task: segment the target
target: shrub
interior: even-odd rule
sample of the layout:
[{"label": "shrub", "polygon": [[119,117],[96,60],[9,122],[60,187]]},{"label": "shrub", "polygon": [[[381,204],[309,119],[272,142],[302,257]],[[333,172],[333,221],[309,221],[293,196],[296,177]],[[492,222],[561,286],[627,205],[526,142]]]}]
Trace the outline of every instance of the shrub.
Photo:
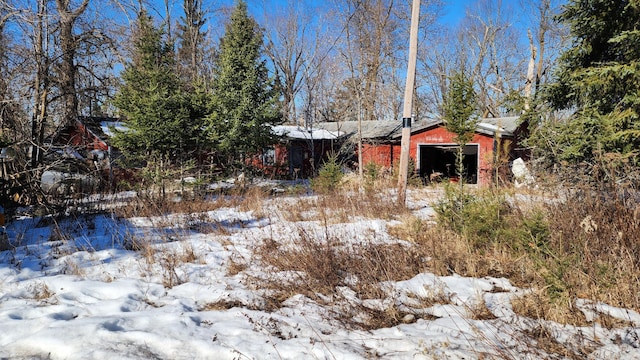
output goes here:
[{"label": "shrub", "polygon": [[505,218],[511,210],[503,195],[489,193],[479,196],[475,196],[459,190],[452,185],[446,185],[445,190],[445,196],[435,207],[439,223],[467,239],[474,248],[486,247],[490,243],[498,241],[500,235],[504,235],[507,225]]},{"label": "shrub", "polygon": [[381,176],[382,172],[382,167],[374,162],[368,162],[364,167],[364,186],[367,191],[372,191],[375,187],[376,183]]},{"label": "shrub", "polygon": [[319,172],[317,177],[312,180],[311,185],[314,190],[321,193],[333,192],[337,189],[343,179],[344,173],[342,172],[341,165],[338,160],[336,154],[331,154],[323,164]]}]

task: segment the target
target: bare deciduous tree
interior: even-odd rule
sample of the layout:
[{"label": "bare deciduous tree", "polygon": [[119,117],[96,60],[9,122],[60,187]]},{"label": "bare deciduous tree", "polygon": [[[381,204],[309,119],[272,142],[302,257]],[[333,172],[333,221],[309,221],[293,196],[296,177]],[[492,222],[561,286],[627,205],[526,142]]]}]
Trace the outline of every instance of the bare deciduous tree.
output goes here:
[{"label": "bare deciduous tree", "polygon": [[[513,9],[508,9],[499,1],[480,0],[476,7],[467,9],[467,15],[456,28],[442,31],[432,43],[435,50],[422,54],[422,63],[423,75],[428,83],[426,96],[435,103],[441,103],[447,86],[446,79],[453,71],[464,68],[469,70],[469,76],[476,88],[479,106],[482,116],[501,116],[506,114],[507,109],[503,104],[512,91],[522,91],[525,75],[521,70],[527,58],[528,51],[521,48],[519,43],[520,33],[514,24],[515,20]],[[442,105],[430,109],[442,115]]]},{"label": "bare deciduous tree", "polygon": [[10,51],[11,47],[10,40],[5,31],[8,21],[20,12],[16,8],[5,0],[0,0],[0,142],[3,137],[7,138],[9,134],[4,134],[4,129],[13,130],[12,138],[19,141],[17,134],[19,109],[15,100],[13,99],[11,86],[10,84],[13,70],[9,64],[11,56]]},{"label": "bare deciduous tree", "polygon": [[313,20],[311,14],[309,5],[305,2],[289,0],[285,4],[274,9],[275,5],[271,4],[268,12],[265,16],[265,29],[266,43],[265,52],[274,64],[277,80],[281,88],[283,99],[282,111],[285,121],[292,124],[299,124],[296,106],[296,98],[304,82],[304,68],[313,55],[317,43],[310,25]]},{"label": "bare deciduous tree", "polygon": [[72,123],[77,119],[78,113],[78,99],[76,91],[76,77],[77,73],[76,58],[76,52],[79,46],[79,36],[74,33],[74,26],[78,19],[86,9],[89,4],[89,0],[83,0],[76,8],[72,8],[71,0],[56,0],[56,5],[59,18],[59,31],[58,35],[60,44],[61,58],[57,74],[57,81],[63,101],[63,123],[68,124]]},{"label": "bare deciduous tree", "polygon": [[178,47],[178,57],[180,61],[181,73],[192,83],[203,76],[201,69],[205,51],[204,47],[206,34],[203,28],[206,22],[205,13],[203,9],[201,0],[184,0],[183,5],[184,16],[181,17],[178,26],[178,32],[177,37],[179,42]]}]

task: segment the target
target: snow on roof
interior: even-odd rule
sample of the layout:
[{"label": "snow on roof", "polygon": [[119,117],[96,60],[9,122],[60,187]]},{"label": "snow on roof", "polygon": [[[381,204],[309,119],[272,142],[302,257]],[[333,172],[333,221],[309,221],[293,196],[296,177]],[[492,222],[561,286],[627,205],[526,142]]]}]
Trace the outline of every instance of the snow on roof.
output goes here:
[{"label": "snow on roof", "polygon": [[509,117],[487,118],[481,118],[477,126],[477,131],[483,133],[494,136],[498,132],[504,136],[513,136],[516,130],[519,125],[519,116],[511,116]]},{"label": "snow on roof", "polygon": [[512,132],[508,131],[504,128],[493,124],[481,122],[477,124],[476,129],[477,132],[483,134],[493,136],[497,134],[499,134],[502,136],[513,136]]},{"label": "snow on roof", "polygon": [[298,126],[292,125],[279,125],[272,128],[273,131],[276,135],[285,136],[291,139],[309,140],[313,139],[318,140],[333,140],[338,138],[345,134],[344,132],[338,131],[331,131],[324,129],[319,128],[307,129]]},{"label": "snow on roof", "polygon": [[101,129],[106,136],[110,137],[114,136],[113,132],[110,130],[113,128],[119,131],[125,132],[129,130],[128,129],[124,123],[120,121],[101,121],[100,124]]}]

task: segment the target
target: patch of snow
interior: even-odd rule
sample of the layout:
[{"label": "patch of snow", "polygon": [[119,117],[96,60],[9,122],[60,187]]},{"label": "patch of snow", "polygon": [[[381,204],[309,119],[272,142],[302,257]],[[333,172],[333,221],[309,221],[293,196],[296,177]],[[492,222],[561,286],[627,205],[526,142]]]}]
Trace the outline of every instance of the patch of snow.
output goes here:
[{"label": "patch of snow", "polygon": [[[558,358],[526,338],[526,332],[543,325],[559,343],[572,348],[587,344],[594,349],[588,359],[636,359],[640,357],[640,313],[586,300],[576,303],[586,313],[603,313],[630,323],[625,327],[606,329],[599,326],[577,327],[526,318],[512,312],[511,300],[527,293],[528,289],[519,289],[503,278],[472,278],[423,273],[402,281],[389,281],[382,284],[386,296],[362,300],[348,285],[338,289],[343,303],[384,311],[393,305],[407,312],[398,325],[366,331],[350,329],[332,317],[333,309],[301,294],[292,294],[275,310],[263,311],[265,289],[255,289],[252,279],[270,277],[269,270],[255,265],[253,249],[265,239],[272,239],[282,246],[294,245],[301,230],[314,237],[332,236],[342,247],[372,242],[410,244],[389,235],[386,228],[392,221],[377,219],[353,219],[348,223],[290,222],[277,215],[278,203],[295,204],[300,198],[281,196],[270,200],[274,213],[259,217],[252,212],[230,207],[223,207],[207,213],[121,219],[101,214],[88,220],[57,224],[67,238],[57,239],[52,219],[23,216],[7,224],[7,233],[17,248],[0,254],[0,358],[19,359],[45,358],[60,359],[364,359],[372,358],[403,359]],[[410,192],[409,203],[416,217],[432,219],[434,193]],[[124,243],[135,237],[151,240],[149,253],[125,250]],[[190,229],[189,220],[195,218],[217,225],[217,231],[202,233]],[[190,250],[196,255],[195,260],[168,266],[161,263]],[[483,303],[495,318],[486,320],[474,318],[474,308]],[[247,269],[241,274],[229,272],[229,264],[239,259],[247,263]],[[136,194],[130,193],[112,197],[113,203]],[[167,286],[167,278],[175,282]]]}]

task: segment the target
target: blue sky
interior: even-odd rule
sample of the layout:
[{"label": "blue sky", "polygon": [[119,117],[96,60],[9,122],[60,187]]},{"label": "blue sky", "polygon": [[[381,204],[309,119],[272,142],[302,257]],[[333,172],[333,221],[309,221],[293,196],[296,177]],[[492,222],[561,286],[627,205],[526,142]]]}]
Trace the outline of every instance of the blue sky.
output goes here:
[{"label": "blue sky", "polygon": [[454,24],[460,21],[465,15],[465,11],[468,6],[476,2],[475,0],[454,0],[452,1],[446,1],[444,7],[443,16],[440,22],[444,24]]}]

